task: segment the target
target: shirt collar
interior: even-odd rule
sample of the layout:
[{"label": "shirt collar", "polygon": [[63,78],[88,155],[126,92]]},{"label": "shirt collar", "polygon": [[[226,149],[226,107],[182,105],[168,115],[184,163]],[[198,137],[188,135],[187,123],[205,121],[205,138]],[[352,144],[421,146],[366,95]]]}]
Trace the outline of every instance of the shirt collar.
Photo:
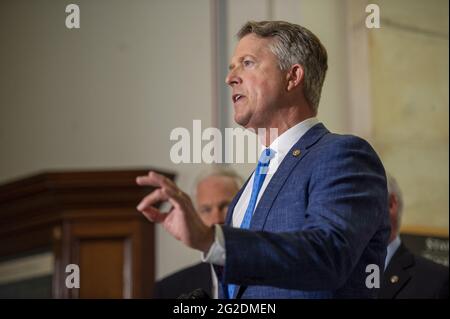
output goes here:
[{"label": "shirt collar", "polygon": [[397,236],[392,242],[388,244],[387,248],[387,252],[385,262],[385,269],[386,269],[391,259],[401,244],[401,241],[399,236],[397,234]]},{"label": "shirt collar", "polygon": [[[311,117],[295,125],[287,130],[279,136],[273,141],[269,147],[275,152],[275,156],[279,159],[283,159],[296,142],[311,128],[319,122],[316,117]],[[261,145],[261,150],[260,155],[266,147],[265,145]]]}]

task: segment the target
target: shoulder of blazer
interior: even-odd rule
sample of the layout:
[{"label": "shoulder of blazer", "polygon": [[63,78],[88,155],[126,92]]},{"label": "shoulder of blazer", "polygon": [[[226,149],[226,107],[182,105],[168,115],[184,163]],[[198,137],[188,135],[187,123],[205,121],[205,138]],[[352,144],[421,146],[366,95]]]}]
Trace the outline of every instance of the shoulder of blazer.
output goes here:
[{"label": "shoulder of blazer", "polygon": [[[385,272],[380,298],[440,298],[448,296],[448,285],[449,275],[448,268],[442,265],[436,263],[423,257],[414,255],[402,244],[392,258]],[[407,288],[411,280],[415,281],[415,287],[412,291]],[[426,285],[426,289],[421,289],[422,285]]]}]

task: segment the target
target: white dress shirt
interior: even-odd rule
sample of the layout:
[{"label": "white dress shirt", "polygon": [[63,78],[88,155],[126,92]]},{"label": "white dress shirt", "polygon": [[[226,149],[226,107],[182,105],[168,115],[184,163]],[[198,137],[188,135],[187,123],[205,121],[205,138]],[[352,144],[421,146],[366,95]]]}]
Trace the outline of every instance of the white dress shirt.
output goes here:
[{"label": "white dress shirt", "polygon": [[[270,161],[267,174],[259,192],[255,208],[257,207],[258,203],[271,179],[286,155],[289,151],[302,136],[318,122],[317,118],[313,117],[303,121],[290,128],[275,139],[269,147],[276,153]],[[215,240],[207,254],[202,254],[202,261],[222,266],[225,266],[225,241],[222,229],[219,225],[215,225]],[[254,172],[242,193],[240,198],[234,208],[232,218],[232,227],[240,227],[250,200],[253,184]],[[263,146],[261,153],[267,147]]]},{"label": "white dress shirt", "polygon": [[390,261],[397,250],[400,246],[401,245],[401,241],[399,236],[397,236],[392,242],[388,244],[387,249],[387,254],[385,260],[385,269],[384,267],[385,271]]},{"label": "white dress shirt", "polygon": [[211,270],[212,288],[212,294],[211,298],[214,299],[218,299],[218,279],[215,271],[212,265],[210,265]]}]

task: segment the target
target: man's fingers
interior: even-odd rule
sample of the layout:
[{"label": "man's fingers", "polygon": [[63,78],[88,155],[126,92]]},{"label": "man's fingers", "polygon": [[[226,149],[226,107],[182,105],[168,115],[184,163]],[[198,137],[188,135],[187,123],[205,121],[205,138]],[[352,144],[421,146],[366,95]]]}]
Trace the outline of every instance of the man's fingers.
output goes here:
[{"label": "man's fingers", "polygon": [[179,200],[175,200],[174,198],[169,198],[169,203],[171,204],[174,209],[179,210],[180,210],[181,206]]},{"label": "man's fingers", "polygon": [[150,186],[161,187],[161,185],[154,179],[149,176],[138,176],[136,179],[136,183],[141,186]]},{"label": "man's fingers", "polygon": [[150,172],[148,176],[140,176],[135,179],[138,185],[148,185],[158,187],[158,188],[142,199],[136,209],[140,211],[150,220],[158,223],[163,222],[170,213],[163,213],[154,207],[155,204],[162,201],[169,201],[175,210],[185,213],[189,210],[190,198],[178,188],[171,180],[162,175],[152,172]]},{"label": "man's fingers", "polygon": [[185,204],[185,200],[187,196],[186,194],[185,194],[180,190],[176,188],[177,189],[164,189],[165,195],[166,193],[170,202],[173,206],[174,207],[178,209],[179,208]]},{"label": "man's fingers", "polygon": [[156,209],[152,207],[149,207],[142,211],[143,215],[149,220],[156,223],[162,223],[167,218],[168,214],[169,213],[163,213]]},{"label": "man's fingers", "polygon": [[154,204],[159,202],[168,200],[168,197],[166,192],[162,188],[158,188],[142,199],[137,208],[140,212],[148,208],[153,206]]},{"label": "man's fingers", "polygon": [[[161,188],[165,194],[169,197],[173,198],[175,201],[179,202],[186,199],[187,195],[182,192],[176,185],[175,183],[168,178],[160,174],[151,171],[147,176],[140,176],[136,178],[137,184],[143,186],[153,186]],[[164,199],[167,200],[167,198]]]},{"label": "man's fingers", "polygon": [[145,186],[165,187],[166,188],[174,188],[176,187],[174,183],[171,180],[164,176],[155,172],[151,171],[148,175],[144,176],[139,176],[136,178],[136,182],[138,185]]}]

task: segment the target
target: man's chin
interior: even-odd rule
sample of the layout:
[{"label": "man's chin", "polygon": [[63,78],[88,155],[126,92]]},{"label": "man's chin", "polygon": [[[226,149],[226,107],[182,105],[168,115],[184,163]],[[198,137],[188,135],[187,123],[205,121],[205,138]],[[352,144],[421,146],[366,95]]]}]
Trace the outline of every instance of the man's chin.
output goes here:
[{"label": "man's chin", "polygon": [[234,119],[235,123],[245,128],[248,128],[249,120],[249,118],[244,116],[240,116],[236,114],[235,113]]}]

